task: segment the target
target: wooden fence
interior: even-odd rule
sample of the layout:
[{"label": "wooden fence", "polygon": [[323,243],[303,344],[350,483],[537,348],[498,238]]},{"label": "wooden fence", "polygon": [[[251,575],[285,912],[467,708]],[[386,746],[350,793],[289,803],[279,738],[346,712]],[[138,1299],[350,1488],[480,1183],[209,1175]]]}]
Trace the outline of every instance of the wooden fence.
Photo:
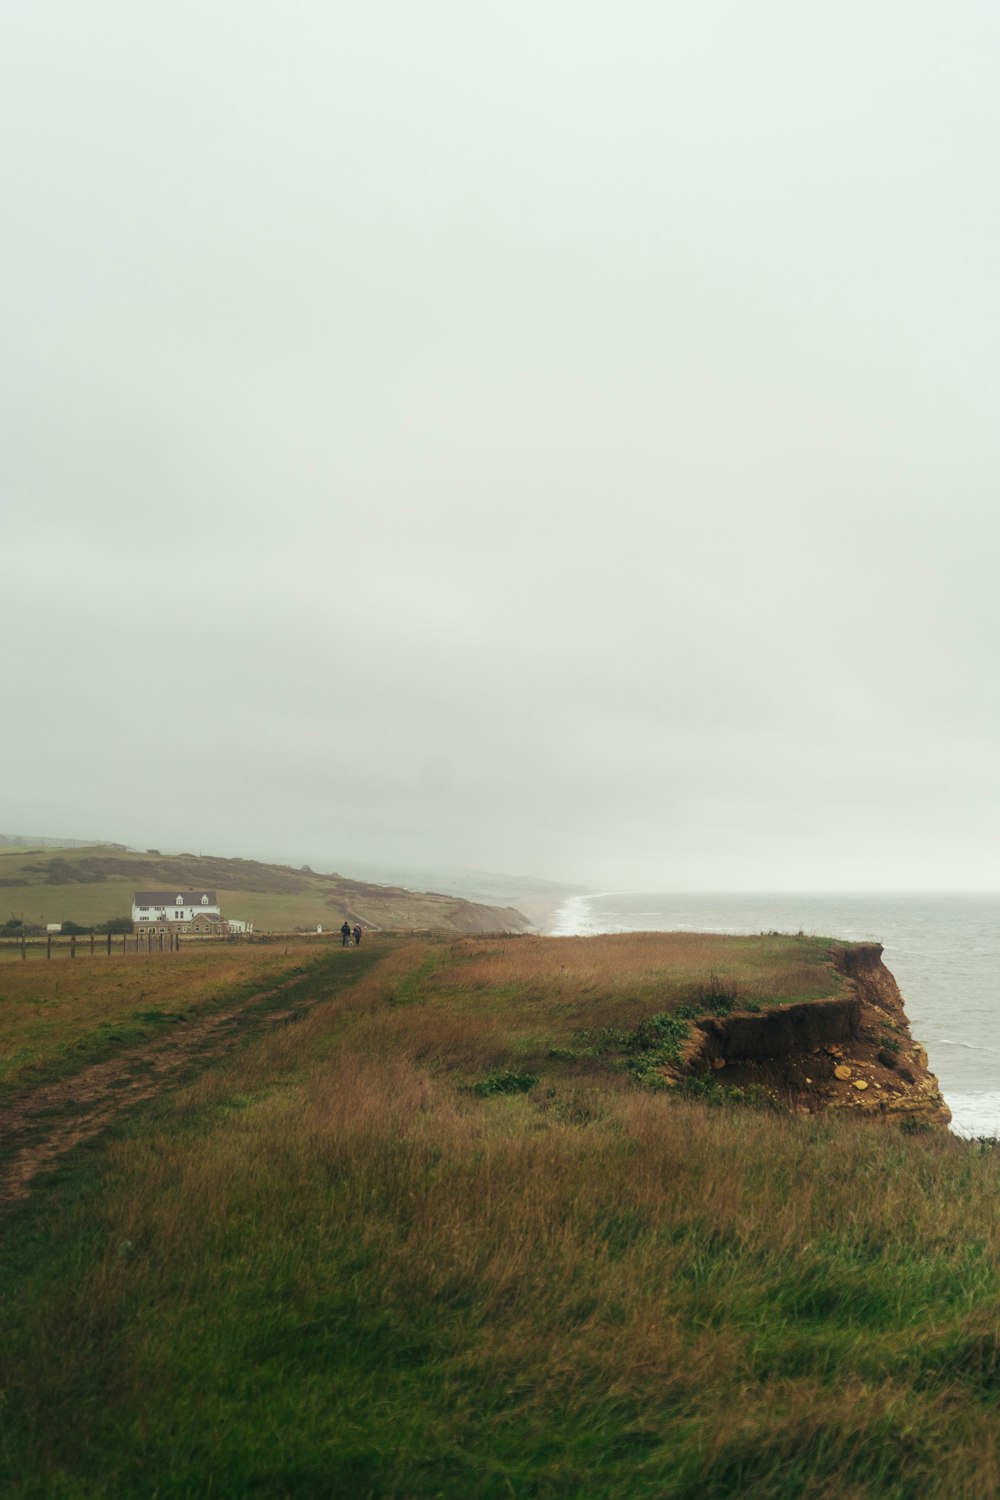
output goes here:
[{"label": "wooden fence", "polygon": [[64,956],[74,959],[78,956],[108,956],[146,955],[176,952],[180,947],[180,934],[172,931],[135,934],[90,934],[72,935],[50,934],[35,936],[25,935],[0,938],[0,960],[43,958],[50,959]]}]

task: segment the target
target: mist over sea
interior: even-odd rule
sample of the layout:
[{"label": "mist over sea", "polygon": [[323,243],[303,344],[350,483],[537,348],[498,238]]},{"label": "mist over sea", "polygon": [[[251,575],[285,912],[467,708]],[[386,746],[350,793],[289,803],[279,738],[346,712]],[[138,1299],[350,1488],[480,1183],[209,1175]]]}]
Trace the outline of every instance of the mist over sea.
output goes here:
[{"label": "mist over sea", "polygon": [[570,897],[558,912],[551,929],[554,935],[612,933],[649,930],[698,931],[743,934],[773,931],[819,934],[847,940],[877,940],[885,946],[884,960],[900,985],[913,1036],[927,1048],[931,1068],[953,1113],[952,1129],[965,1136],[1000,1135],[1000,895],[727,894],[675,895],[604,893]]}]

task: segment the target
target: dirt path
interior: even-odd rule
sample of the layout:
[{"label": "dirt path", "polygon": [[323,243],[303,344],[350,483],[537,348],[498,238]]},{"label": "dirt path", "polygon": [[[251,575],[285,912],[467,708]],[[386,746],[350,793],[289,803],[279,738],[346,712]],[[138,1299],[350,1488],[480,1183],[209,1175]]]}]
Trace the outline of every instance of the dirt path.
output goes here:
[{"label": "dirt path", "polygon": [[[249,1025],[255,1033],[294,1018],[328,997],[326,993],[311,993],[284,1009],[248,1014],[284,990],[301,983],[301,974],[226,1009],[182,1024],[141,1047],[116,1055],[113,1059],[89,1066],[71,1078],[37,1088],[12,1106],[0,1110],[0,1139],[13,1154],[0,1163],[0,1205],[26,1197],[36,1174],[78,1144],[93,1137],[127,1109],[162,1092],[193,1060],[217,1060],[247,1035]],[[65,1111],[65,1117],[47,1118],[57,1111]]]}]

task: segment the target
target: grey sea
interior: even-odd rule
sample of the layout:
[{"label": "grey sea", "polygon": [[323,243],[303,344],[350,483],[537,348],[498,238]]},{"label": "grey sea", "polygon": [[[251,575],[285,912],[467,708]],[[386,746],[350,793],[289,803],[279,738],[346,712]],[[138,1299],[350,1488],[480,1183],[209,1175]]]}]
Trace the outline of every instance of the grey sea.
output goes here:
[{"label": "grey sea", "polygon": [[884,944],[884,960],[899,982],[913,1036],[923,1044],[953,1115],[953,1131],[966,1136],[1000,1136],[1000,895],[724,894],[691,895],[604,893],[571,897],[562,905],[550,930],[555,935],[681,930],[743,934],[774,931],[817,934],[848,940],[876,940]]}]

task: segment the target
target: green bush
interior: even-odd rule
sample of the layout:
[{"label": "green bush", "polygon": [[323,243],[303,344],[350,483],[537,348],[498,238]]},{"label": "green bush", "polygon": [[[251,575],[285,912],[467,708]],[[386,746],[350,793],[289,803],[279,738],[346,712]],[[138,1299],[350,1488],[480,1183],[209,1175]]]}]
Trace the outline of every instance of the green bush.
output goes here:
[{"label": "green bush", "polygon": [[539,1081],[537,1076],[526,1072],[510,1069],[499,1069],[492,1072],[473,1086],[473,1090],[479,1097],[487,1097],[500,1094],[516,1094],[529,1092]]},{"label": "green bush", "polygon": [[583,1034],[584,1044],[593,1057],[604,1058],[624,1054],[622,1064],[635,1081],[646,1086],[659,1087],[664,1083],[659,1069],[680,1062],[683,1044],[689,1033],[686,1015],[661,1012],[643,1019],[630,1031],[611,1026],[587,1030]]},{"label": "green bush", "polygon": [[724,980],[713,973],[705,983],[700,986],[698,991],[703,1013],[707,1011],[718,1016],[728,1015],[740,1006],[742,999],[740,985]]}]

